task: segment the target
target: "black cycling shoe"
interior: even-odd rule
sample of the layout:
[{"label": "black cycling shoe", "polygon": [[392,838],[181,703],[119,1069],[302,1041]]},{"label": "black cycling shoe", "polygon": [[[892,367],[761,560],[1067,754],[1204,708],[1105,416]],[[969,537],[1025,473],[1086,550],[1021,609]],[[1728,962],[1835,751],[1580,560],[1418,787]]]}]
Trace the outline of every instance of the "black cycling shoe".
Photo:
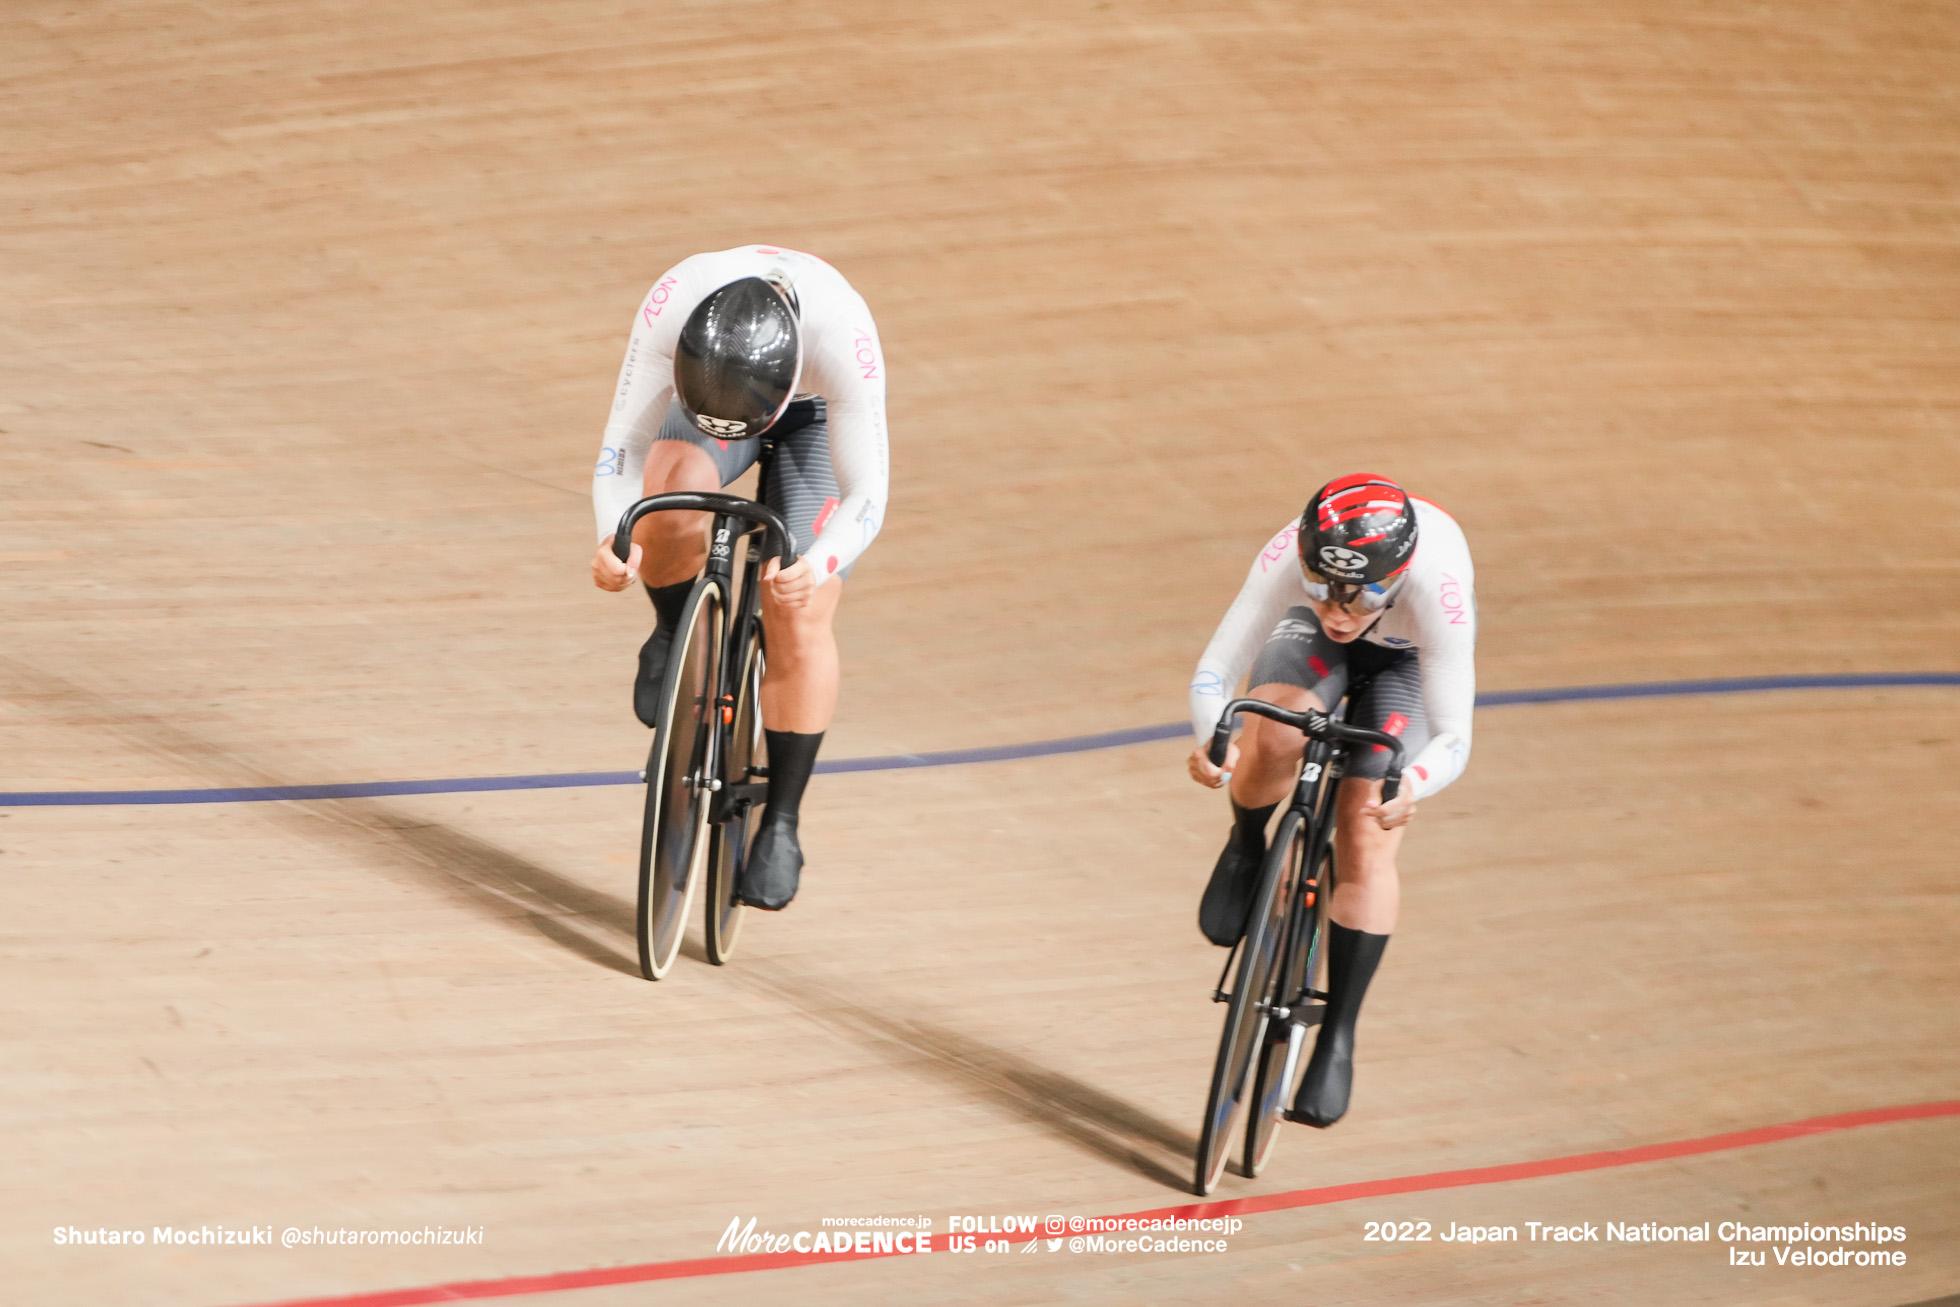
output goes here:
[{"label": "black cycling shoe", "polygon": [[1244,935],[1264,850],[1243,848],[1235,836],[1220,855],[1201,900],[1199,922],[1203,934],[1214,946],[1231,947]]},{"label": "black cycling shoe", "polygon": [[1389,935],[1364,932],[1330,921],[1328,929],[1328,996],[1318,1039],[1292,1106],[1284,1115],[1287,1120],[1320,1128],[1330,1127],[1348,1111],[1352,1083],[1355,1030],[1364,996],[1389,942]]},{"label": "black cycling shoe", "polygon": [[1352,1086],[1354,1037],[1352,1028],[1337,1027],[1331,1030],[1323,1028],[1291,1108],[1283,1115],[1289,1121],[1325,1129],[1337,1122],[1347,1112]]},{"label": "black cycling shoe", "polygon": [[748,855],[736,895],[744,905],[770,911],[779,911],[788,905],[798,890],[803,859],[797,837],[795,820],[765,815]]},{"label": "black cycling shoe", "polygon": [[633,698],[635,716],[648,728],[656,726],[661,687],[673,640],[672,628],[662,623],[649,637],[639,652],[638,672],[634,685]]}]

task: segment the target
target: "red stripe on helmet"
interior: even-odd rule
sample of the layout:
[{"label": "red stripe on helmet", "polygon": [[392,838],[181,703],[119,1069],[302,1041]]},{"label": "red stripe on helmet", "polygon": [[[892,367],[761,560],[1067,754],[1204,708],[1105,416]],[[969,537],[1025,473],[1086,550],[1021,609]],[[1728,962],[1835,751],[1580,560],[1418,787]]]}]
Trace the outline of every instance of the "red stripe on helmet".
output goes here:
[{"label": "red stripe on helmet", "polygon": [[1373,492],[1388,492],[1382,502],[1400,503],[1404,496],[1396,492],[1397,488],[1387,484],[1378,482],[1372,482],[1365,486],[1352,487],[1330,493],[1325,497],[1331,501],[1347,500],[1351,501],[1356,497],[1366,498]]},{"label": "red stripe on helmet", "polygon": [[1323,505],[1319,515],[1319,525],[1321,529],[1328,529],[1343,522],[1375,515],[1402,516],[1404,511],[1403,506],[1398,503],[1378,501],[1367,501],[1360,505],[1338,512],[1331,504]]},{"label": "red stripe on helmet", "polygon": [[1393,487],[1393,483],[1378,474],[1364,473],[1356,473],[1335,479],[1326,486],[1325,493],[1332,495],[1359,486],[1372,484]]},{"label": "red stripe on helmet", "polygon": [[1408,513],[1408,496],[1395,484],[1375,474],[1357,473],[1331,481],[1321,491],[1315,513],[1320,530],[1327,530],[1354,519],[1376,513],[1399,517]]}]

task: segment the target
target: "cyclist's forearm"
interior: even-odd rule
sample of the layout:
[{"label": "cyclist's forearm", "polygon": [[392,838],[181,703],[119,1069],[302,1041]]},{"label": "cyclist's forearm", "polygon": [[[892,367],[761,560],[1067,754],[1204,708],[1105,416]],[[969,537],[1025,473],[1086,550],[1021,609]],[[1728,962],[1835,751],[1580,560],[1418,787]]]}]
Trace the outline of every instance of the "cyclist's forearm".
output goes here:
[{"label": "cyclist's forearm", "polygon": [[1476,685],[1474,654],[1474,629],[1461,630],[1445,627],[1436,630],[1422,649],[1420,666],[1424,709],[1431,738],[1416,759],[1411,759],[1405,774],[1420,798],[1435,794],[1461,775],[1467,763],[1472,740]]},{"label": "cyclist's forearm", "polygon": [[1194,735],[1200,744],[1208,745],[1219,718],[1241,673],[1233,674],[1226,663],[1213,659],[1208,649],[1206,656],[1200,659],[1189,689],[1189,709]]},{"label": "cyclist's forearm", "polygon": [[[601,540],[613,533],[622,514],[642,497],[645,463],[654,438],[655,424],[628,420],[608,424],[593,475],[592,488],[597,536]],[[661,411],[665,409],[664,399],[667,392],[663,391]]]},{"label": "cyclist's forearm", "polygon": [[1461,775],[1467,765],[1470,749],[1470,739],[1465,735],[1446,732],[1433,735],[1418,756],[1405,766],[1403,785],[1418,800],[1430,797],[1446,787]]},{"label": "cyclist's forearm", "polygon": [[874,402],[866,400],[838,402],[830,408],[832,466],[839,485],[839,502],[824,521],[815,542],[800,542],[820,580],[846,568],[862,554],[882,528],[889,494],[889,451],[881,393]]}]

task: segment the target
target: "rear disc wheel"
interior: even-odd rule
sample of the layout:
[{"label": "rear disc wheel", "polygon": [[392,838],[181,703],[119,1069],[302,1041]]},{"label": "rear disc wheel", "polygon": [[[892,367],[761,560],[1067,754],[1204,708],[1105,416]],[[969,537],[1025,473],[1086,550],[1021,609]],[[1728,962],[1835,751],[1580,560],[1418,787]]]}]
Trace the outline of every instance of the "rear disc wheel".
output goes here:
[{"label": "rear disc wheel", "polygon": [[[744,907],[737,896],[741,877],[764,806],[761,800],[711,827],[709,856],[709,888],[704,911],[708,960],[719,966],[733,954],[744,916]],[[767,777],[767,746],[761,718],[760,685],[766,667],[759,633],[753,639],[740,670],[724,758],[719,770],[727,785],[750,784]]]}]

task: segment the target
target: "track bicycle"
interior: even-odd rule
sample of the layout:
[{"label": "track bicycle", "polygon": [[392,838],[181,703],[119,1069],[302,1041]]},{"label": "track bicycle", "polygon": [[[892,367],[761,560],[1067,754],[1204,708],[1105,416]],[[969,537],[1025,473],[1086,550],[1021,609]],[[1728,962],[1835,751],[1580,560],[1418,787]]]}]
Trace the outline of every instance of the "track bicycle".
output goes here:
[{"label": "track bicycle", "polygon": [[[1330,713],[1316,709],[1290,710],[1261,700],[1242,698],[1227,703],[1208,750],[1213,766],[1222,766],[1238,714],[1249,712],[1298,729],[1308,736],[1296,785],[1262,862],[1246,932],[1228,955],[1212,999],[1228,1005],[1198,1147],[1194,1191],[1208,1196],[1222,1177],[1238,1115],[1250,1105],[1242,1156],[1243,1174],[1255,1177],[1271,1157],[1281,1116],[1301,1070],[1304,1037],[1325,1015],[1325,941],[1336,871],[1333,849],[1336,797],[1349,746],[1380,745],[1393,751],[1382,795],[1384,803],[1396,797],[1404,764],[1404,748],[1393,735],[1344,723],[1345,702]],[[1345,701],[1351,704],[1366,686],[1358,680]]]},{"label": "track bicycle", "polygon": [[[792,536],[780,515],[765,503],[725,493],[669,492],[640,499],[623,514],[614,537],[613,552],[624,562],[630,554],[633,525],[651,511],[686,510],[713,513],[707,561],[681,612],[662,681],[650,755],[642,776],[646,787],[639,858],[636,930],[642,974],[651,981],[665,977],[678,954],[696,885],[706,878],[705,936],[708,959],[719,966],[732,956],[744,914],[737,890],[769,790],[766,748],[759,689],[766,664],[760,609],[762,564],[773,555],[786,570],[796,562]],[[766,486],[773,444],[764,444],[760,485]],[[736,586],[736,544],[745,545]]]}]

